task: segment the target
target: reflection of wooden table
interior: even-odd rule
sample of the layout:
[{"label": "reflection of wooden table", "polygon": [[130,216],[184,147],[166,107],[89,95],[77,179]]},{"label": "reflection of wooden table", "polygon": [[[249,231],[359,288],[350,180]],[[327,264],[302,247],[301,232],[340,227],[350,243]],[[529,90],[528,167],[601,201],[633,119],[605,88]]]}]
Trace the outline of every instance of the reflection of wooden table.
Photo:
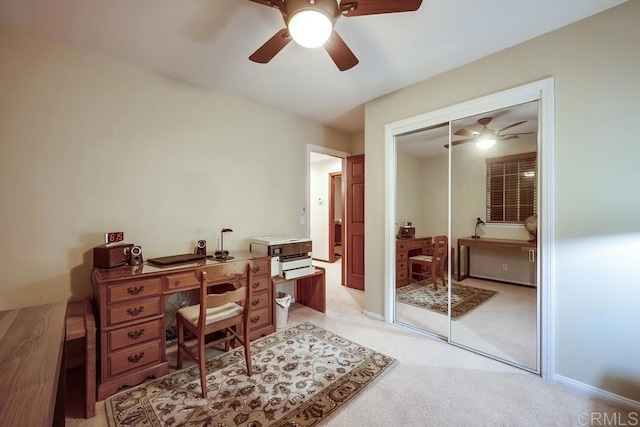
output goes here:
[{"label": "reflection of wooden table", "polygon": [[316,270],[313,274],[288,280],[281,277],[272,277],[273,286],[290,281],[295,281],[295,298],[296,302],[321,312],[326,313],[326,286],[325,269],[321,267],[315,266]]},{"label": "reflection of wooden table", "polygon": [[39,426],[64,425],[64,393],[65,389],[63,352],[65,339],[65,324],[66,302],[49,304],[23,308],[0,312],[0,382],[2,390],[0,401],[0,426]]},{"label": "reflection of wooden table", "polygon": [[[538,248],[536,242],[532,241],[509,239],[475,238],[462,238],[457,241],[458,252],[457,275],[457,280],[461,281],[469,277],[471,277],[470,264],[471,247],[481,248],[523,251],[534,251]],[[465,274],[461,275],[461,258],[462,254],[461,250],[461,246],[466,249],[465,254]]]}]

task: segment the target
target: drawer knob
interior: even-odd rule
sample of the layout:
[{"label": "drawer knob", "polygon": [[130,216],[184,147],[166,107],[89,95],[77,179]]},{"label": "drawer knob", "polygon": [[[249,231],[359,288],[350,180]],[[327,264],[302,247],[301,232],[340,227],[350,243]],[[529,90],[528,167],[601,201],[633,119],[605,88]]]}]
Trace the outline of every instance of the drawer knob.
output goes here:
[{"label": "drawer knob", "polygon": [[127,309],[127,313],[131,316],[136,316],[143,312],[144,308],[143,306],[138,306],[140,307],[131,308]]},{"label": "drawer knob", "polygon": [[252,305],[255,306],[259,304],[260,300],[259,299],[255,299],[253,300],[252,301]]},{"label": "drawer knob", "polygon": [[129,331],[127,335],[130,339],[135,340],[137,339],[144,334],[144,329],[140,329],[136,331]]},{"label": "drawer knob", "polygon": [[143,359],[145,354],[144,352],[140,352],[140,353],[133,355],[130,356],[126,359],[131,363],[136,363]]},{"label": "drawer knob", "polygon": [[251,271],[252,271],[252,273],[256,274],[260,269],[260,267],[258,266],[254,266]]},{"label": "drawer knob", "polygon": [[255,289],[260,285],[260,282],[255,282],[252,284],[252,288]]},{"label": "drawer knob", "polygon": [[176,280],[174,283],[174,286],[178,287],[179,286],[181,282],[180,280]]},{"label": "drawer knob", "polygon": [[256,317],[252,317],[250,320],[251,322],[255,324],[256,323],[259,321],[260,317],[261,316],[254,316]]},{"label": "drawer knob", "polygon": [[135,286],[127,289],[127,293],[128,293],[131,295],[137,295],[144,290],[144,286]]}]

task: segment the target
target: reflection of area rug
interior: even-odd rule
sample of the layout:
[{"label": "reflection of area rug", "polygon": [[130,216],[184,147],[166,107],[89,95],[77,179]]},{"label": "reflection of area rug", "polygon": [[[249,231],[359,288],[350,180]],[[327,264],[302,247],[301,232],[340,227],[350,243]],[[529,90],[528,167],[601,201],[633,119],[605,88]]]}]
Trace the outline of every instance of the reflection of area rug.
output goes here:
[{"label": "reflection of area rug", "polygon": [[[448,311],[447,303],[448,295],[448,289],[440,284],[438,286],[438,290],[434,290],[430,280],[426,280],[421,282],[409,284],[396,290],[396,300],[405,303],[447,315]],[[455,320],[472,310],[498,293],[499,292],[465,285],[454,282],[452,292],[452,320]]]},{"label": "reflection of area rug", "polygon": [[318,423],[355,396],[394,363],[395,359],[369,349],[309,323],[304,323],[259,339],[252,344],[253,376],[247,377],[242,346],[206,361],[208,399],[200,398],[200,378],[197,366],[179,371],[122,392],[107,399],[105,403],[109,425],[161,426],[170,425],[193,426],[209,425],[218,426],[310,426]]}]

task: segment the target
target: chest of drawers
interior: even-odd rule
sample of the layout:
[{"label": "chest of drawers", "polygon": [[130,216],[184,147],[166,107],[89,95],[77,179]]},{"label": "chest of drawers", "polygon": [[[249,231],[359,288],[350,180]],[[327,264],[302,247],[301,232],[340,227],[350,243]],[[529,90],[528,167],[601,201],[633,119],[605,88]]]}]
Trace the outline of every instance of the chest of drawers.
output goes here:
[{"label": "chest of drawers", "polygon": [[[161,268],[145,264],[138,266],[126,266],[113,269],[94,269],[92,276],[94,295],[98,308],[100,360],[99,367],[100,376],[98,390],[98,399],[102,400],[116,392],[121,387],[139,384],[148,377],[159,377],[169,373],[169,365],[166,358],[165,305],[168,298],[175,293],[200,288],[194,272],[199,263]],[[275,331],[273,307],[275,301],[271,285],[270,260],[266,257],[253,257],[249,252],[234,253],[236,260],[253,259],[254,263],[252,284],[253,297],[250,303],[250,334],[252,340]],[[216,263],[208,259],[205,263]],[[230,283],[236,287],[240,284]]]},{"label": "chest of drawers", "polygon": [[396,239],[396,288],[410,284],[410,273],[408,269],[408,257],[421,254],[428,255],[432,255],[432,237],[416,237],[418,238]]}]

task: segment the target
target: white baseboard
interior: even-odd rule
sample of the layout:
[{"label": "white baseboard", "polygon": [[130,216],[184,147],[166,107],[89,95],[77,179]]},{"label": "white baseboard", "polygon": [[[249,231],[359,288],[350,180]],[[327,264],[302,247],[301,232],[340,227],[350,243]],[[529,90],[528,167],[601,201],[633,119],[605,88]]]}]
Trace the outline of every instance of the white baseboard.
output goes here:
[{"label": "white baseboard", "polygon": [[510,280],[512,279],[507,280],[504,278],[490,276],[482,275],[477,275],[475,274],[471,277],[481,279],[493,281],[511,283],[527,286],[535,288],[537,284],[533,283],[533,284],[528,282],[515,280]]},{"label": "white baseboard", "polygon": [[364,310],[363,313],[366,316],[375,320],[378,320],[384,322],[385,320],[384,316],[383,316],[379,314]]},{"label": "white baseboard", "polygon": [[622,407],[629,410],[640,411],[640,402],[621,396],[615,394],[587,384],[556,374],[553,378],[553,382],[557,383],[568,388],[591,397],[596,398],[616,406]]}]

